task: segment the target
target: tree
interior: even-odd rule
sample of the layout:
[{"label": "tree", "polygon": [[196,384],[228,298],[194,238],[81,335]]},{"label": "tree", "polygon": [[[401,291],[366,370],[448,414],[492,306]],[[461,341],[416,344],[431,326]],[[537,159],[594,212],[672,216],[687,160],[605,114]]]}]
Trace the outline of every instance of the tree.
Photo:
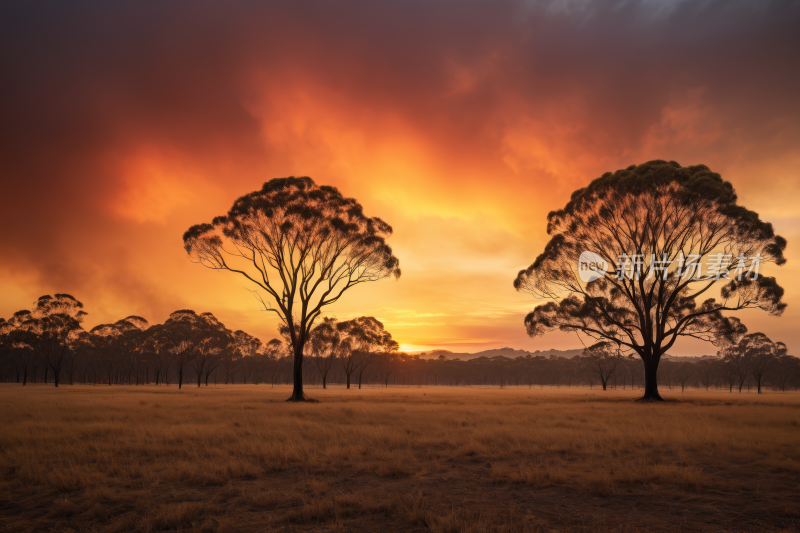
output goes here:
[{"label": "tree", "polygon": [[716,373],[716,367],[713,360],[707,359],[702,359],[696,365],[696,371],[701,384],[703,385],[706,391],[708,391],[710,384]]},{"label": "tree", "polygon": [[132,374],[135,374],[136,384],[139,385],[139,372],[142,361],[143,354],[146,348],[148,337],[147,331],[149,327],[147,320],[139,316],[131,315],[114,323],[113,326],[117,332],[113,339],[113,349],[116,351],[118,359],[126,369],[127,381],[130,384]]},{"label": "tree", "polygon": [[762,382],[764,377],[780,359],[782,357],[787,354],[787,349],[785,344],[781,342],[773,343],[764,333],[754,333],[744,336],[734,350],[737,354],[741,354],[740,358],[747,362],[750,371],[756,381],[758,394],[762,392]]},{"label": "tree", "polygon": [[599,376],[604,391],[606,390],[608,381],[616,369],[622,359],[618,348],[608,342],[599,342],[585,349],[582,354],[582,363]]},{"label": "tree", "polygon": [[92,347],[97,358],[100,362],[106,374],[109,387],[113,381],[112,377],[118,357],[114,344],[114,339],[120,332],[111,324],[100,324],[91,329],[90,333],[93,337],[91,343],[84,344],[85,347]]},{"label": "tree", "polygon": [[737,379],[737,369],[734,364],[727,360],[721,351],[720,351],[715,362],[717,367],[717,371],[720,376],[723,383],[729,388],[729,392],[732,392],[733,387],[736,383]]},{"label": "tree", "polygon": [[678,364],[677,368],[675,369],[674,373],[681,385],[681,392],[683,393],[687,384],[688,380],[695,374],[695,365],[687,362],[683,362]]},{"label": "tree", "polygon": [[309,341],[314,362],[320,374],[322,381],[323,389],[327,388],[327,378],[335,360],[336,360],[342,347],[340,332],[337,327],[337,321],[335,318],[325,317],[322,322],[312,329]]},{"label": "tree", "polygon": [[229,331],[210,313],[197,314],[194,310],[180,310],[172,313],[162,326],[156,331],[158,337],[155,341],[169,350],[172,354],[178,378],[178,388],[182,388],[183,379],[189,363],[193,363],[197,378],[198,388],[201,384],[202,376],[211,358],[229,342],[233,341]]},{"label": "tree", "polygon": [[238,329],[233,335],[232,343],[222,354],[220,360],[220,365],[225,376],[225,384],[231,383],[235,383],[235,379],[236,369],[239,364],[241,356],[238,350],[238,346],[236,342],[236,333],[245,333]]},{"label": "tree", "polygon": [[346,375],[346,385],[349,390],[351,383],[351,377],[355,372],[360,390],[363,379],[363,375],[374,359],[376,352],[381,351],[396,351],[399,346],[397,342],[393,340],[391,334],[385,330],[383,324],[373,317],[361,317],[347,321],[341,322],[336,326],[342,337],[342,353],[341,357],[342,365]]},{"label": "tree", "polygon": [[782,392],[786,392],[793,382],[796,389],[798,388],[798,378],[800,378],[800,360],[796,357],[788,355],[784,355],[779,358],[777,371],[775,372],[776,378],[775,387]]},{"label": "tree", "polygon": [[390,377],[394,371],[398,360],[402,360],[408,356],[404,353],[399,354],[392,352],[384,352],[380,354],[377,367],[380,378],[385,387],[388,388],[388,382]]},{"label": "tree", "polygon": [[73,339],[82,330],[81,325],[83,318],[87,313],[83,311],[83,304],[72,296],[68,294],[55,294],[55,296],[46,295],[39,298],[30,314],[28,314],[18,327],[28,333],[28,341],[43,362],[46,369],[53,370],[55,387],[59,386],[61,371],[71,348],[70,343]]},{"label": "tree", "polygon": [[283,368],[287,367],[292,368],[292,361],[290,361],[289,356],[293,356],[293,353],[288,353],[283,344],[278,338],[273,338],[264,345],[257,354],[261,362],[260,365],[264,372],[269,371],[270,375],[270,383],[274,386],[276,374]]},{"label": "tree", "polygon": [[82,354],[84,362],[84,381],[86,372],[88,366],[93,366],[95,370],[95,385],[97,381],[97,373],[96,368],[100,358],[97,352],[98,348],[95,336],[92,332],[82,331],[76,336],[72,344],[72,349],[77,353]]},{"label": "tree", "polygon": [[168,384],[168,375],[172,362],[172,354],[167,344],[163,331],[164,325],[158,324],[150,327],[146,330],[141,349],[149,355],[149,360],[154,372],[155,384],[158,385],[160,380]]},{"label": "tree", "polygon": [[233,340],[236,350],[239,355],[239,360],[243,370],[243,381],[246,386],[248,375],[252,375],[255,370],[255,366],[258,361],[256,356],[263,343],[260,340],[241,330],[238,330],[233,333]]},{"label": "tree", "polygon": [[750,372],[750,354],[739,344],[735,344],[725,348],[722,352],[723,359],[728,366],[728,374],[733,377],[732,383],[737,383],[739,393],[741,393],[745,382]]},{"label": "tree", "polygon": [[219,364],[219,358],[221,354],[233,341],[233,337],[230,331],[211,313],[201,313],[194,325],[194,330],[191,335],[194,341],[191,351],[197,378],[197,384],[200,388],[202,376],[205,375],[205,383],[207,387],[209,374],[214,371]]},{"label": "tree", "polygon": [[34,347],[36,338],[34,333],[21,326],[31,318],[31,312],[27,310],[17,311],[8,321],[3,320],[0,324],[0,343],[9,360],[13,361],[17,371],[18,377],[17,381],[20,382],[20,376],[24,387],[27,384],[28,378],[28,372],[33,364],[36,354]]},{"label": "tree", "polygon": [[11,332],[16,328],[3,318],[0,318],[0,360],[4,360],[14,367],[17,375],[17,382],[19,382],[20,374],[20,369],[13,355],[13,344],[11,341]]},{"label": "tree", "polygon": [[267,299],[256,292],[265,310],[275,313],[288,329],[293,355],[293,392],[288,401],[305,401],[302,374],[304,349],[312,328],[324,307],[333,304],[349,289],[360,284],[400,275],[399,262],[385,240],[392,232],[391,227],[379,218],[365,216],[361,205],[354,199],[345,197],[334,187],[317,185],[308,177],[296,178],[291,177],[267,181],[261,189],[237,199],[227,214],[213,219],[212,223],[192,226],[183,236],[184,246],[191,259],[211,269],[225,270],[242,275],[267,295]]},{"label": "tree", "polygon": [[[524,318],[528,335],[536,337],[553,330],[573,332],[619,345],[622,349],[638,355],[644,363],[645,385],[643,400],[661,400],[658,390],[657,373],[661,358],[681,337],[693,337],[719,344],[736,326],[724,312],[755,308],[780,316],[786,305],[781,300],[784,292],[773,277],[759,275],[759,268],[767,263],[784,264],[785,239],[775,235],[771,224],[761,221],[758,214],[738,205],[734,187],[703,165],[683,167],[674,162],[653,161],[604,175],[574,193],[564,208],[548,214],[549,241],[541,255],[526,269],[519,272],[513,286],[538,298],[555,300],[539,305]],[[720,300],[708,296],[715,285],[719,286]],[[711,264],[702,274],[702,261]],[[610,270],[608,265],[616,265],[616,272]]]}]

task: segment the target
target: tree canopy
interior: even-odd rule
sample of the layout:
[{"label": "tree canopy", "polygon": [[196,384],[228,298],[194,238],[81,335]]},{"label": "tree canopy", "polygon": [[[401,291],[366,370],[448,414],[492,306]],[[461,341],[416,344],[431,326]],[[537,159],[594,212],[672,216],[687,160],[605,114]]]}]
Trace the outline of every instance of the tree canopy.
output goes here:
[{"label": "tree canopy", "polygon": [[289,400],[303,402],[302,373],[303,349],[313,326],[325,306],[333,304],[350,288],[363,283],[400,275],[399,262],[386,242],[393,229],[380,218],[366,216],[361,205],[354,199],[345,197],[334,187],[318,185],[309,177],[289,177],[267,181],[261,189],[245,195],[236,200],[227,214],[214,218],[212,222],[192,226],[183,236],[184,246],[191,259],[211,269],[230,271],[243,276],[255,285],[265,310],[276,313],[287,330],[294,352],[295,388]]},{"label": "tree canopy", "polygon": [[16,313],[12,319],[20,334],[17,338],[17,342],[23,343],[39,355],[45,364],[45,368],[52,370],[54,377],[54,385],[58,387],[62,367],[69,354],[70,343],[82,330],[81,323],[87,314],[83,309],[83,304],[71,295],[67,294],[55,294],[55,296],[45,295],[40,297],[35,303],[32,311],[21,311]]},{"label": "tree canopy", "polygon": [[[551,236],[544,250],[528,268],[519,272],[513,286],[540,299],[555,300],[539,305],[525,317],[526,330],[534,338],[554,329],[582,334],[597,341],[608,340],[628,353],[635,353],[645,361],[646,385],[644,399],[660,399],[655,374],[661,356],[681,337],[694,337],[719,344],[741,325],[723,312],[757,308],[778,316],[784,309],[783,292],[774,277],[765,276],[759,270],[769,263],[784,265],[786,240],[775,234],[772,225],[760,219],[759,215],[738,204],[733,186],[704,165],[682,167],[678,163],[658,160],[607,173],[573,193],[565,208],[548,213],[547,233]],[[712,297],[712,286],[717,285],[719,298]]]}]

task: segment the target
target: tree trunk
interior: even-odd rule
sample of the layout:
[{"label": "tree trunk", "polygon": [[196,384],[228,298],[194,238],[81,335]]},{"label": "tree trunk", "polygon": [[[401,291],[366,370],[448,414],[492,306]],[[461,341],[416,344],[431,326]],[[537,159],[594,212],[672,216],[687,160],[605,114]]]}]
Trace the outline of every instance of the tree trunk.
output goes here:
[{"label": "tree trunk", "polygon": [[650,357],[644,358],[645,376],[645,389],[644,396],[639,400],[644,401],[663,401],[663,400],[658,391],[657,375],[658,361],[655,356],[650,355]]},{"label": "tree trunk", "polygon": [[326,389],[327,377],[327,375],[323,373],[322,380],[323,389]]},{"label": "tree trunk", "polygon": [[303,389],[303,378],[302,374],[303,364],[303,343],[298,341],[296,346],[294,348],[293,381],[293,391],[291,396],[286,400],[290,402],[296,402],[315,401],[305,396]]}]

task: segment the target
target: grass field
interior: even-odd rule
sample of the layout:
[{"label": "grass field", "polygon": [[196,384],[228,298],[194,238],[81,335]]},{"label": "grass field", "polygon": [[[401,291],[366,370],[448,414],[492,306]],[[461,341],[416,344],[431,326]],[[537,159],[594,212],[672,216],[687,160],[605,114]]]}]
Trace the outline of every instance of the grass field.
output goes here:
[{"label": "grass field", "polygon": [[800,531],[800,394],[666,393],[675,400],[658,405],[632,403],[640,392],[579,389],[472,389],[440,387],[307,391],[322,404],[285,404],[290,389],[265,386],[151,387],[0,385],[0,524],[4,531],[429,531],[433,532],[544,531]]}]

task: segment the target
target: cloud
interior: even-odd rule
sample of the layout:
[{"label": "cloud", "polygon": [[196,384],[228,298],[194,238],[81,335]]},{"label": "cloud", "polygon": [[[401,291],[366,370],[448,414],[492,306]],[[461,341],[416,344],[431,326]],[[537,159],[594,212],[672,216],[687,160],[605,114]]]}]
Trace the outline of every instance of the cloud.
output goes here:
[{"label": "cloud", "polygon": [[[186,261],[179,237],[188,226],[225,212],[234,199],[273,177],[309,175],[361,200],[368,214],[384,217],[396,229],[392,240],[406,272],[401,280],[352,291],[332,313],[376,316],[381,308],[411,309],[418,316],[449,317],[419,337],[411,326],[397,328],[402,342],[494,342],[531,347],[515,310],[529,302],[510,287],[516,269],[526,266],[543,247],[546,212],[564,206],[572,191],[605,172],[655,158],[674,159],[684,164],[705,163],[734,182],[744,205],[754,206],[784,234],[794,227],[800,134],[799,6],[797,2],[663,1],[454,1],[383,3],[350,0],[336,3],[166,2],[107,3],[7,2],[0,6],[0,58],[3,68],[0,143],[0,253],[4,287],[11,287],[0,306],[0,316],[8,315],[41,293],[69,290],[96,307],[92,321],[134,313],[159,321],[181,305],[204,309],[271,338],[275,323],[257,313],[241,281],[217,276]],[[791,305],[783,321],[794,319],[796,282],[785,280]],[[469,320],[487,308],[486,331]],[[756,327],[769,331],[771,321],[754,317]]]}]

